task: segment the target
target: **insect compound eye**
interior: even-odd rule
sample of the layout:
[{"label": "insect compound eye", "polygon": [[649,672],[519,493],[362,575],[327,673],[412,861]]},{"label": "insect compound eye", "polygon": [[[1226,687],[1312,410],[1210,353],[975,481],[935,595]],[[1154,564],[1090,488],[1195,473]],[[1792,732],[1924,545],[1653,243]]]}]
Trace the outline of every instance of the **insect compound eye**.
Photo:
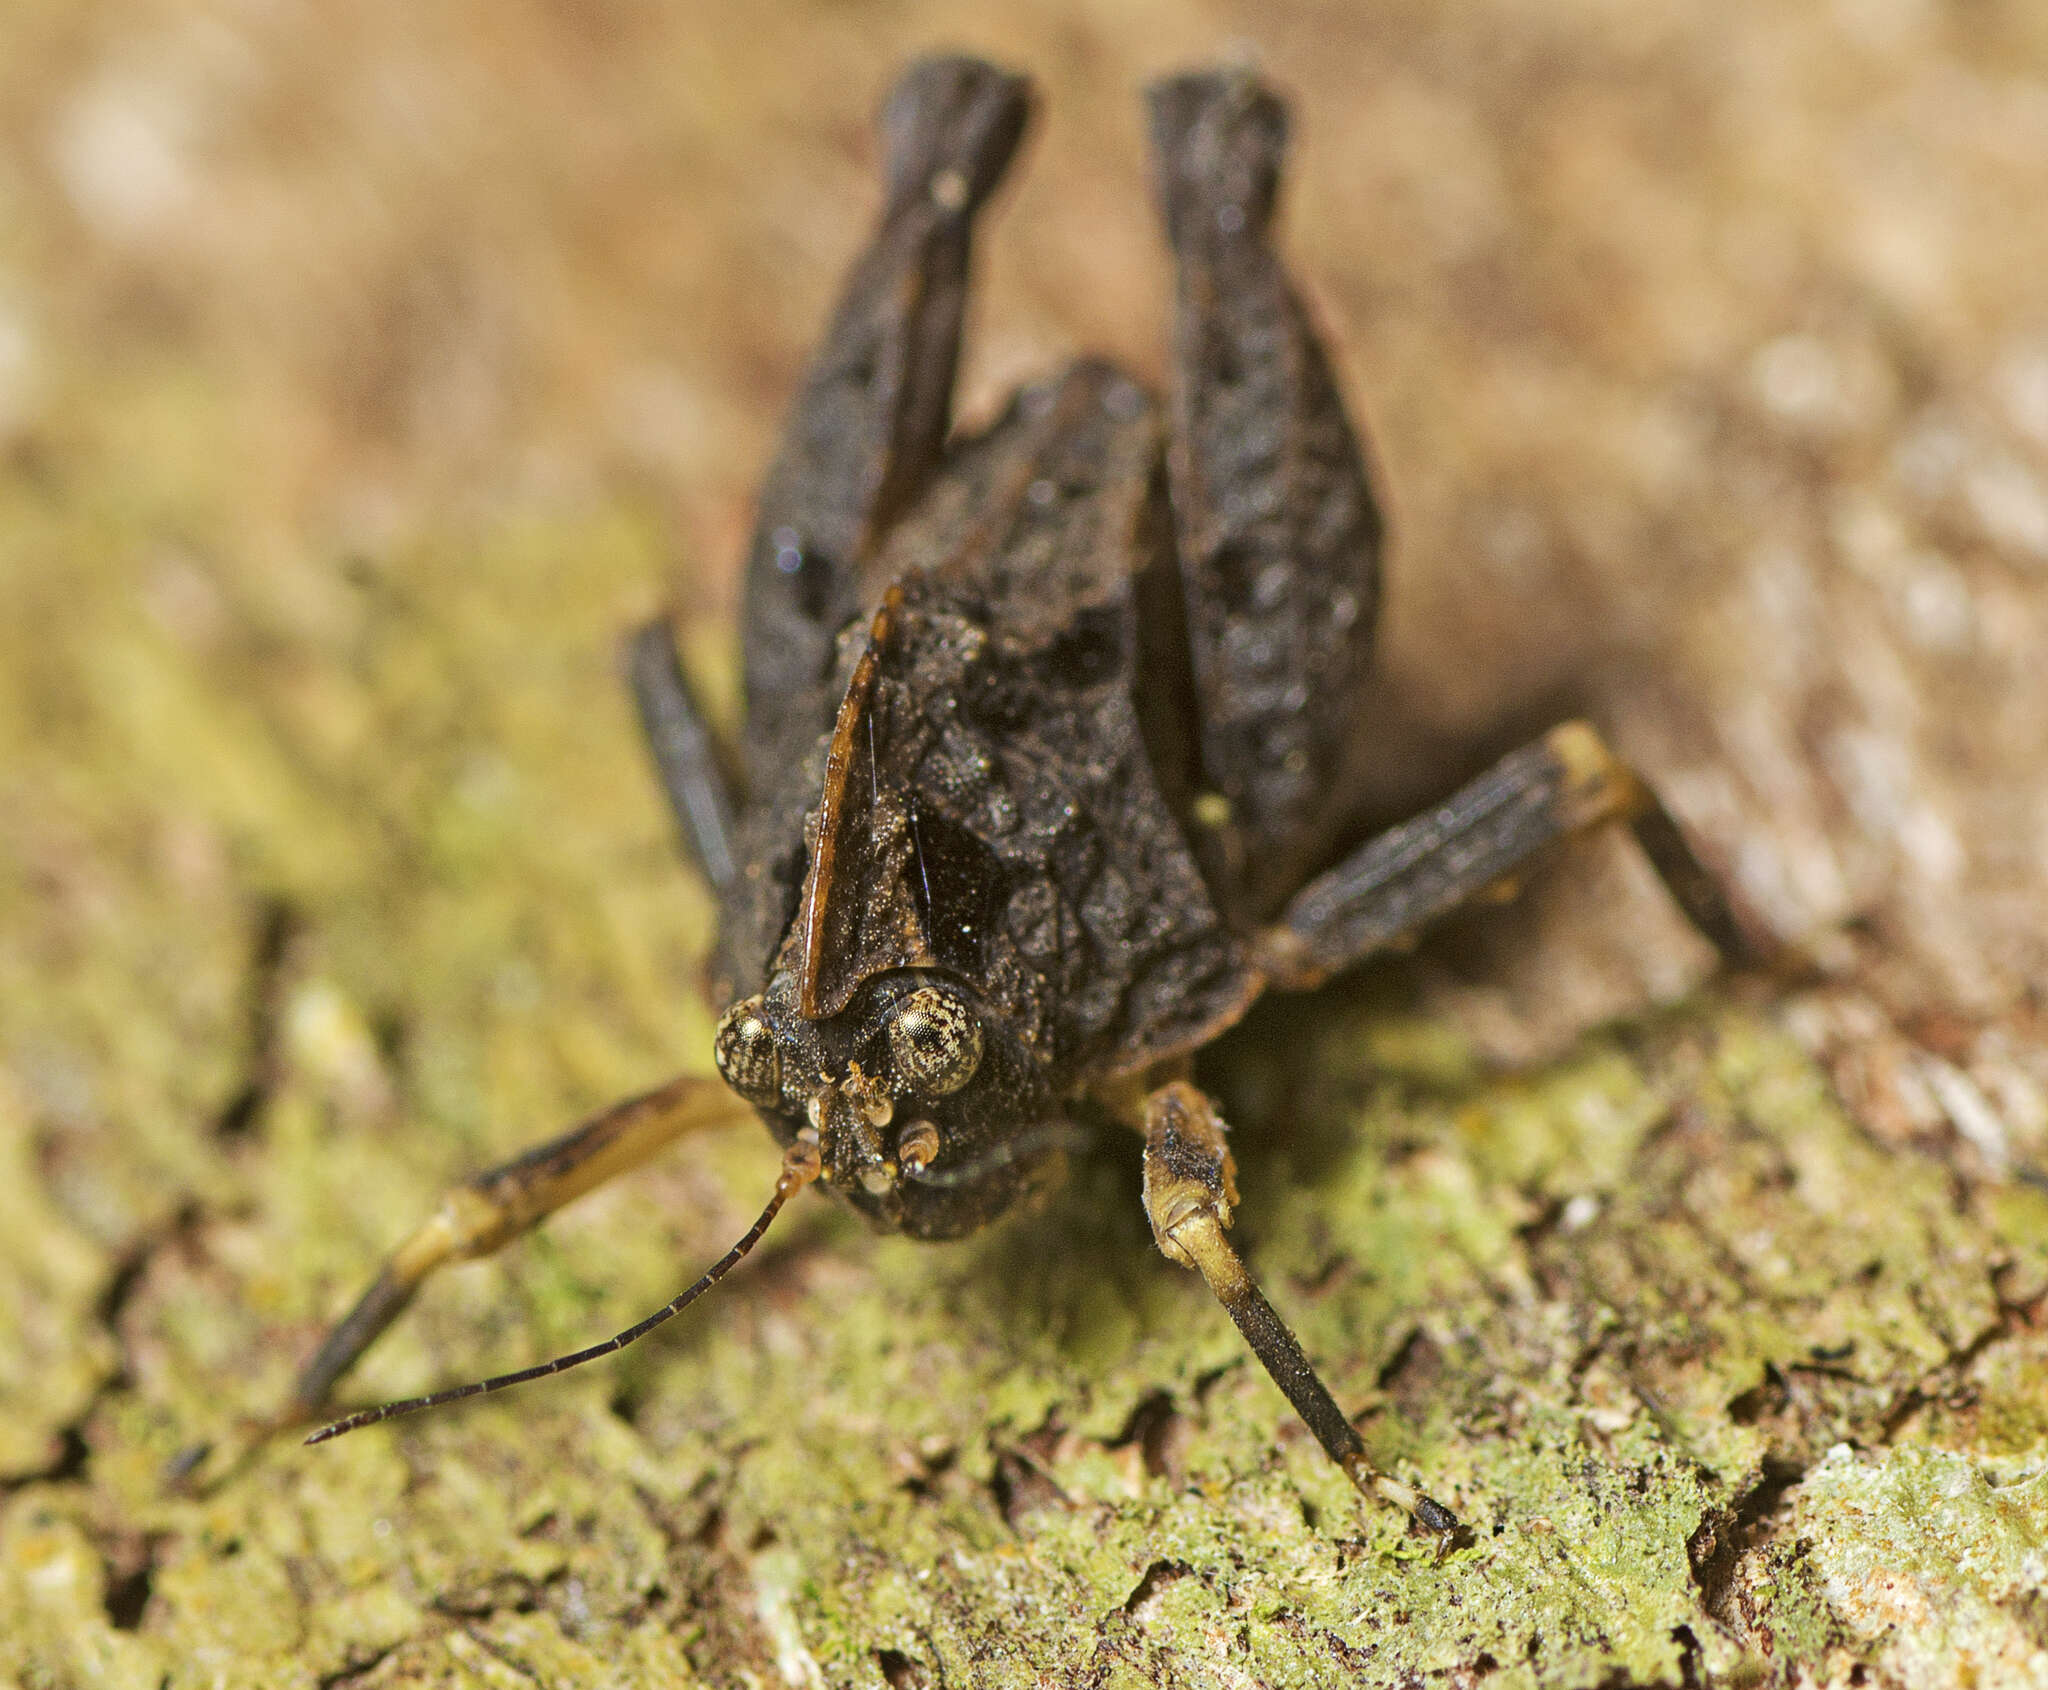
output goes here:
[{"label": "insect compound eye", "polygon": [[890,1052],[899,1075],[915,1090],[927,1096],[943,1096],[959,1090],[975,1075],[983,1053],[983,1030],[973,1010],[959,994],[938,986],[929,985],[918,988],[899,1004],[886,1025]]},{"label": "insect compound eye", "polygon": [[781,1090],[781,1053],[773,1031],[761,1016],[759,997],[743,1000],[726,1011],[717,1025],[714,1042],[714,1058],[720,1074],[734,1091],[752,1103],[769,1107],[779,1102]]}]

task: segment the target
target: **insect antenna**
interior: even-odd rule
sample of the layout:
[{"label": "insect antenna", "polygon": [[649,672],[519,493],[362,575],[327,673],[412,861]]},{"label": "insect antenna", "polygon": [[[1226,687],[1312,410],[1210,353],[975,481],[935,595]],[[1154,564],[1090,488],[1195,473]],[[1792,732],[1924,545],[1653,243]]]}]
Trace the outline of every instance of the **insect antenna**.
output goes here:
[{"label": "insect antenna", "polygon": [[901,1170],[904,1178],[929,1187],[948,1189],[971,1184],[1018,1160],[1053,1149],[1082,1149],[1093,1142],[1093,1136],[1082,1128],[1069,1122],[1050,1122],[997,1145],[972,1161],[942,1169],[921,1168],[906,1163]]},{"label": "insect antenna", "polygon": [[742,1237],[692,1285],[662,1308],[602,1343],[517,1371],[352,1413],[318,1429],[303,1441],[313,1446],[370,1424],[554,1375],[625,1348],[678,1314],[724,1278],[760,1241],[790,1196],[819,1177],[823,1166],[815,1136],[804,1134],[787,1151],[777,1183],[764,1209]]}]

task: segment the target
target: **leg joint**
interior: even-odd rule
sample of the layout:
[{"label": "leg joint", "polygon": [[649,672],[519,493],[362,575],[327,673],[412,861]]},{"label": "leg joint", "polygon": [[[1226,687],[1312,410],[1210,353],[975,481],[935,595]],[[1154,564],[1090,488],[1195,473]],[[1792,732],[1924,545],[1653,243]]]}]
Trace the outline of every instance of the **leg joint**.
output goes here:
[{"label": "leg joint", "polygon": [[1160,1088],[1147,1100],[1144,1202],[1159,1247],[1171,1261],[1206,1272],[1237,1201],[1234,1166],[1220,1120],[1208,1100],[1190,1082],[1176,1081]]}]

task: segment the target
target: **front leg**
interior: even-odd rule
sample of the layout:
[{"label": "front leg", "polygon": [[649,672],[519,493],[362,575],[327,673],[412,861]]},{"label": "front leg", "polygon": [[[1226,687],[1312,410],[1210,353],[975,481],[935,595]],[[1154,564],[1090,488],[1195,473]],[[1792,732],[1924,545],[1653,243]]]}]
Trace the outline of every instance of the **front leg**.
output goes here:
[{"label": "front leg", "polygon": [[568,1132],[532,1148],[448,1191],[432,1215],[388,1256],[380,1272],[303,1367],[287,1405],[274,1418],[270,1430],[303,1423],[320,1411],[336,1383],[408,1306],[424,1282],[444,1265],[488,1256],[578,1196],[645,1162],[687,1133],[751,1117],[751,1111],[717,1079],[685,1075],[653,1091],[611,1106]]},{"label": "front leg", "polygon": [[1324,1386],[1293,1333],[1265,1298],[1226,1235],[1236,1200],[1234,1168],[1214,1104],[1192,1084],[1176,1080],[1151,1093],[1145,1107],[1144,1201],[1158,1246],[1168,1259],[1199,1272],[1262,1364],[1328,1453],[1361,1490],[1401,1507],[1429,1529],[1445,1534],[1458,1528],[1455,1516],[1435,1500],[1375,1469],[1356,1431]]}]

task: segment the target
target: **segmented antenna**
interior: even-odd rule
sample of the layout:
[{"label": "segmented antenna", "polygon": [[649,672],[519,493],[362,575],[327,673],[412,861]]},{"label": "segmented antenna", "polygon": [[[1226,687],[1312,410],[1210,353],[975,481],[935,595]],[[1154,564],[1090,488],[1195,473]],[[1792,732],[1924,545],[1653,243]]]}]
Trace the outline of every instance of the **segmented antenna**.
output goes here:
[{"label": "segmented antenna", "polygon": [[684,1310],[730,1272],[758,1243],[791,1195],[818,1178],[823,1168],[818,1146],[812,1135],[802,1135],[786,1154],[774,1191],[760,1215],[746,1233],[689,1288],[656,1312],[601,1343],[522,1370],[353,1413],[316,1430],[303,1441],[313,1446],[370,1424],[554,1375],[625,1348]]}]

